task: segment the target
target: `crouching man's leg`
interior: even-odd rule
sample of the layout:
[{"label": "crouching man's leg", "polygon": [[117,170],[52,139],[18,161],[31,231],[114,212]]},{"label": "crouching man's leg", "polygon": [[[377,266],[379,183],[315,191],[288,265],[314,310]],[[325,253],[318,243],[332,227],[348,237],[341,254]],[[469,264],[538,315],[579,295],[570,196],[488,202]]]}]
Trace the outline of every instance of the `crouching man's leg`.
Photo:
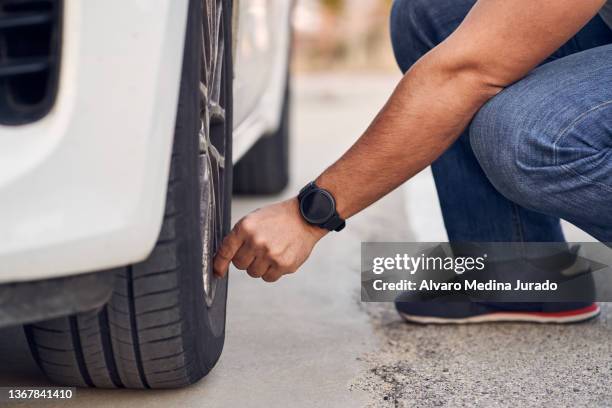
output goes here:
[{"label": "crouching man's leg", "polygon": [[[457,242],[564,241],[558,218],[530,211],[507,199],[493,187],[483,172],[475,157],[470,145],[467,129],[454,144],[432,165],[432,169],[449,241]],[[397,62],[402,72],[406,72],[417,60],[445,39],[459,26],[477,0],[394,0],[390,22],[392,43]]]},{"label": "crouching man's leg", "polygon": [[[491,184],[511,202],[537,213],[567,219],[603,242],[612,242],[612,64],[612,44],[572,55],[540,67],[526,78],[503,91],[482,108],[471,125],[470,138],[474,153]],[[512,303],[470,302],[449,304],[441,298],[425,302],[412,302],[410,293],[405,293],[395,302],[398,310],[407,321],[427,323],[467,323],[505,320],[566,323],[586,320],[599,314],[599,307],[592,302]],[[526,273],[521,270],[510,273]]]},{"label": "crouching man's leg", "polygon": [[472,124],[470,134],[472,147],[481,166],[494,187],[510,200],[522,206],[547,215],[564,218],[604,242],[612,242],[612,64],[612,44],[572,55],[540,67],[526,78],[505,90],[483,107]]},{"label": "crouching man's leg", "polygon": [[[612,42],[612,32],[599,17],[595,17],[587,26],[547,61],[561,59],[553,65],[544,66],[523,81],[503,92],[484,107],[471,127],[432,166],[449,240],[486,242],[501,241],[564,241],[558,217],[565,218],[586,230],[601,240],[612,241],[611,211],[604,204],[612,202],[610,194],[612,127],[610,116],[611,71],[604,61],[611,59],[610,50],[599,49],[564,60],[568,55]],[[409,321],[425,323],[464,323],[507,320],[542,322],[568,322],[583,321],[599,314],[599,306],[590,302],[568,303],[503,303],[469,302],[449,304],[440,298],[418,303],[408,292],[397,297],[396,306],[400,314]],[[391,33],[396,58],[403,72],[428,51],[446,38],[460,23],[475,1],[469,0],[395,0],[391,21]],[[589,124],[599,126],[595,131]],[[588,215],[582,207],[589,207]]]}]

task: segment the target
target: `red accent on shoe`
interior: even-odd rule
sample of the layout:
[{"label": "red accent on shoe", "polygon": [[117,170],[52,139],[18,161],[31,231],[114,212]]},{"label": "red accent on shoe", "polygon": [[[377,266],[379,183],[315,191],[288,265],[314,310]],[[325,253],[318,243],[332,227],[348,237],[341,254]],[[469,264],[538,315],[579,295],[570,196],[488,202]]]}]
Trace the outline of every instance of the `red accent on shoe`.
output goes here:
[{"label": "red accent on shoe", "polygon": [[583,308],[565,311],[555,312],[524,312],[516,311],[502,312],[506,314],[531,315],[545,317],[566,317],[579,315],[583,314],[587,314],[596,311],[598,308],[598,304],[594,303],[589,306]]}]

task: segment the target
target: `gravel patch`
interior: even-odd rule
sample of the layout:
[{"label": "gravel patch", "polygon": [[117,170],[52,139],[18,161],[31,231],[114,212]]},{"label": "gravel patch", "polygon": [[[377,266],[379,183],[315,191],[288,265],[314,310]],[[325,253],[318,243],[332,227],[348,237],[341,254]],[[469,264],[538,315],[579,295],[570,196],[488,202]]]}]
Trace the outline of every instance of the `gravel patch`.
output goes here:
[{"label": "gravel patch", "polygon": [[362,304],[363,311],[369,315],[376,334],[379,338],[379,349],[359,358],[368,365],[368,370],[354,381],[351,387],[366,391],[372,395],[371,407],[455,407],[460,406],[483,407],[604,407],[612,405],[612,304],[602,304],[603,313],[599,318],[589,322],[571,326],[504,323],[463,326],[408,325],[399,319],[391,304]]}]

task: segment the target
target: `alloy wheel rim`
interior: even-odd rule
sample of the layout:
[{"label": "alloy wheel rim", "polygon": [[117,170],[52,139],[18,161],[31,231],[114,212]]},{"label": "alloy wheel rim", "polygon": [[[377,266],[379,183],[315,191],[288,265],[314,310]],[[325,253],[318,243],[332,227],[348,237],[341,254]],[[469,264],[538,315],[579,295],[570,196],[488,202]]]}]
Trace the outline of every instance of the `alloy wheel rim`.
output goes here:
[{"label": "alloy wheel rim", "polygon": [[224,215],[223,210],[224,197],[225,141],[226,124],[225,115],[224,81],[226,80],[224,73],[225,41],[222,0],[204,0],[201,32],[202,42],[200,84],[200,117],[201,127],[199,133],[200,183],[201,192],[200,203],[200,221],[202,236],[202,269],[205,303],[210,308],[214,302],[219,279],[213,275],[212,259],[222,240]]}]

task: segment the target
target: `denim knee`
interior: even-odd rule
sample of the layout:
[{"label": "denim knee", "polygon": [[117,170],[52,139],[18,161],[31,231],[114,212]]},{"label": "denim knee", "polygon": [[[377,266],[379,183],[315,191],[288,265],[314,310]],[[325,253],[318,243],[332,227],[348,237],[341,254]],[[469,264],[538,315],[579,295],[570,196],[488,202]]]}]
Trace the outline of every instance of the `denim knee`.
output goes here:
[{"label": "denim knee", "polygon": [[487,103],[478,113],[472,122],[469,131],[470,145],[481,167],[494,187],[503,195],[510,200],[524,207],[537,210],[538,204],[541,197],[541,186],[537,185],[537,173],[542,164],[536,159],[537,155],[524,154],[528,151],[520,146],[521,133],[525,130],[520,127],[520,117],[514,109],[514,101],[510,101],[502,93]]},{"label": "denim knee", "polygon": [[607,142],[605,126],[593,126],[598,123],[603,123],[603,116],[612,117],[612,103],[598,105],[579,117],[568,127],[552,118],[550,122],[545,121],[547,115],[533,107],[532,116],[540,119],[536,122],[524,115],[530,106],[529,101],[505,95],[501,93],[482,108],[473,121],[469,130],[470,143],[478,162],[492,185],[505,197],[527,209],[565,219],[583,228],[599,239],[609,241],[612,212],[608,210],[612,191],[611,167],[607,158],[612,150],[605,146]]},{"label": "denim knee", "polygon": [[[553,117],[549,117],[550,122],[545,121],[547,115],[536,106],[531,106],[533,112],[529,111],[530,101],[522,98],[511,89],[501,93],[486,104],[478,113],[472,122],[469,132],[470,144],[481,167],[495,188],[508,199],[526,208],[541,212],[563,211],[560,198],[565,192],[575,188],[576,172],[572,172],[572,168],[586,160],[587,164],[593,157],[588,149],[580,149],[579,144],[584,142],[570,140],[575,134],[570,127],[561,132],[559,124]],[[583,179],[588,178],[594,172],[601,172],[598,166],[586,165],[580,172]],[[605,150],[594,150],[597,155],[606,154]],[[591,134],[587,132],[577,132],[581,134]]]},{"label": "denim knee", "polygon": [[612,117],[612,78],[609,60],[612,44],[569,56],[537,68],[526,77],[501,92],[482,107],[472,122],[469,133],[471,147],[481,167],[494,187],[507,198],[526,208],[565,219],[581,227],[600,239],[609,239],[612,213],[609,209],[612,201],[612,149],[609,124]]}]

